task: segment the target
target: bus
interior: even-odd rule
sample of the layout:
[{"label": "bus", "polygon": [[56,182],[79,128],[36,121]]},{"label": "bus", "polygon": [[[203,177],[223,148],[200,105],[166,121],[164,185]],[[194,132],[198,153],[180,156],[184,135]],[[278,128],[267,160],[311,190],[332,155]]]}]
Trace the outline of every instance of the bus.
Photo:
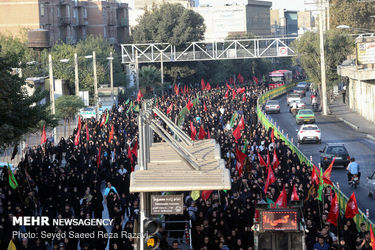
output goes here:
[{"label": "bus", "polygon": [[277,70],[269,73],[269,76],[270,84],[288,84],[292,82],[292,71],[288,70]]}]

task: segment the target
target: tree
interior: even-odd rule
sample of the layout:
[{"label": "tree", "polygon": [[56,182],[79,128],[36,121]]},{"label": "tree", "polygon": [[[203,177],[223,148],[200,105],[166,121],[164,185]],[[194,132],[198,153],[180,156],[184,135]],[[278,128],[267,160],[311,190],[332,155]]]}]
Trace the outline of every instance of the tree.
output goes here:
[{"label": "tree", "polygon": [[50,110],[47,104],[43,105],[39,104],[49,93],[39,88],[35,89],[33,94],[29,95],[27,91],[27,86],[31,89],[35,88],[31,84],[27,84],[23,79],[11,73],[11,68],[19,67],[16,58],[10,58],[8,54],[4,56],[0,56],[0,132],[0,146],[5,147],[18,142],[22,139],[22,136],[28,133],[35,132],[44,126],[40,124],[46,124],[46,127],[53,127],[57,125],[57,122],[50,113]]},{"label": "tree", "polygon": [[154,66],[144,66],[140,69],[139,74],[139,80],[140,88],[145,89],[145,91],[143,91],[146,97],[147,96],[151,96],[153,92],[161,87],[161,73],[159,69],[158,69]]},{"label": "tree", "polygon": [[185,43],[193,41],[198,41],[204,38],[205,27],[203,17],[192,10],[184,8],[182,5],[165,3],[158,8],[154,7],[152,11],[146,11],[144,15],[140,19],[138,24],[132,32],[134,42],[163,42],[170,43],[179,47]]},{"label": "tree", "polygon": [[[335,29],[333,29],[326,32],[324,36],[324,45],[326,66],[327,86],[328,90],[338,83],[337,66],[346,60],[347,56],[353,53],[354,45],[353,38],[343,31]],[[298,56],[293,58],[294,64],[300,64],[307,74],[310,79],[315,83],[317,83],[320,91],[321,85],[320,52],[319,33],[307,32],[294,42],[293,46]]]},{"label": "tree", "polygon": [[371,17],[375,12],[375,7],[374,3],[368,2],[360,2],[357,0],[330,0],[330,24],[331,28],[335,28],[339,25],[348,25],[354,28],[361,28],[375,30],[375,20]]},{"label": "tree", "polygon": [[70,95],[66,96],[63,96],[57,99],[56,102],[56,113],[59,118],[64,120],[64,138],[66,135],[66,124],[67,122],[70,129],[70,121],[74,119],[75,116],[78,112],[84,105],[84,104],[80,97]]}]

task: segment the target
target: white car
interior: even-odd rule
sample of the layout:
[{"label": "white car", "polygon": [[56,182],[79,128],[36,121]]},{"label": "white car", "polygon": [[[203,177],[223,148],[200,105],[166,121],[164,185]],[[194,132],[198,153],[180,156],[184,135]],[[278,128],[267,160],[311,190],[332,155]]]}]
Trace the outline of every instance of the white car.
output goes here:
[{"label": "white car", "polygon": [[305,125],[301,125],[300,130],[299,128],[297,136],[298,138],[298,143],[303,144],[301,143],[310,142],[315,142],[319,144],[321,143],[321,132],[319,128],[316,124],[303,124]]},{"label": "white car", "polygon": [[275,100],[268,100],[265,105],[265,110],[267,114],[272,113],[280,113],[280,105],[279,101]]}]

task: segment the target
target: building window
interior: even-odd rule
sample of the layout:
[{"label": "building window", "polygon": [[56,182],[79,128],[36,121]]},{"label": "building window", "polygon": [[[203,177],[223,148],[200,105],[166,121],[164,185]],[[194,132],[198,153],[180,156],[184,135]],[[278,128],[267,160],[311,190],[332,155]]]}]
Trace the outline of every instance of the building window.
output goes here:
[{"label": "building window", "polygon": [[104,32],[103,37],[106,38],[107,38],[107,28],[108,27],[104,26]]},{"label": "building window", "polygon": [[85,8],[83,8],[83,17],[86,18],[87,18],[87,9]]},{"label": "building window", "polygon": [[41,3],[40,6],[40,16],[44,16],[45,14],[45,7],[44,3]]}]

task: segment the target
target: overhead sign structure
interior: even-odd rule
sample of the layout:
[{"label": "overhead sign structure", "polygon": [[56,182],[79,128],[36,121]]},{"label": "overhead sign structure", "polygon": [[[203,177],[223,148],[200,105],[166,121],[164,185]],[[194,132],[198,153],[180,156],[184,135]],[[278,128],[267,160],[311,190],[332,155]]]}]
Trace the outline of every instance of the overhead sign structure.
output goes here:
[{"label": "overhead sign structure", "polygon": [[263,231],[298,231],[298,211],[295,209],[271,209],[273,210],[268,210],[260,211],[260,219],[261,217],[260,230]]},{"label": "overhead sign structure", "polygon": [[182,194],[180,195],[151,195],[151,213],[152,215],[171,214],[183,214],[183,196]]},{"label": "overhead sign structure", "polygon": [[279,47],[278,56],[288,56],[288,47]]},{"label": "overhead sign structure", "polygon": [[375,62],[375,42],[358,42],[356,45],[357,59],[357,63],[358,65],[367,64],[374,64]]}]

